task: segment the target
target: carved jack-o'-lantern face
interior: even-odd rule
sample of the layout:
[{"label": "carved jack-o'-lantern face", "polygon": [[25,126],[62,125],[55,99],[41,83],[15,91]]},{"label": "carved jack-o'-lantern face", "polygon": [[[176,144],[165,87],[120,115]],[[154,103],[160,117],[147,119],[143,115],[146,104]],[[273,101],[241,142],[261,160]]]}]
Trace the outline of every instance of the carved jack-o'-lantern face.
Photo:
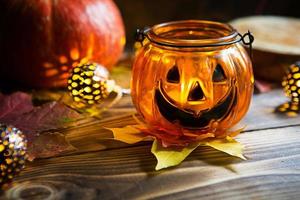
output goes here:
[{"label": "carved jack-o'-lantern face", "polygon": [[[232,42],[235,38],[237,34],[232,28],[226,25],[212,22],[200,21],[181,21],[168,24],[158,25],[153,27],[146,34],[148,41],[143,43],[143,47],[137,52],[133,66],[133,72],[131,88],[131,93],[134,104],[141,115],[149,126],[157,130],[176,136],[181,134],[185,135],[201,135],[209,132],[218,135],[230,128],[239,121],[244,116],[248,109],[252,95],[254,78],[253,77],[251,63],[246,51],[241,44]],[[217,41],[218,46],[214,46]]]},{"label": "carved jack-o'-lantern face", "polygon": [[161,115],[167,120],[172,123],[176,123],[184,127],[193,129],[194,128],[203,128],[208,126],[211,121],[217,121],[226,117],[236,100],[236,91],[235,87],[230,87],[233,81],[230,77],[230,72],[226,74],[221,64],[217,64],[209,69],[206,69],[204,74],[201,68],[203,66],[197,66],[190,70],[184,70],[184,66],[177,64],[174,65],[170,68],[166,68],[167,70],[163,77],[158,82],[155,92],[155,102]]}]

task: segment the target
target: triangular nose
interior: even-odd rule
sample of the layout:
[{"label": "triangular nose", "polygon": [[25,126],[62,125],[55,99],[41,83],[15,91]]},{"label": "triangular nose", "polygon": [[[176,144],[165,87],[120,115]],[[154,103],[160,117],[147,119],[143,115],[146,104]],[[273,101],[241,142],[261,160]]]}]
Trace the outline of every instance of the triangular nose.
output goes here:
[{"label": "triangular nose", "polygon": [[200,82],[196,82],[191,89],[189,93],[188,100],[189,101],[198,101],[204,98],[204,94],[202,89],[199,83]]}]

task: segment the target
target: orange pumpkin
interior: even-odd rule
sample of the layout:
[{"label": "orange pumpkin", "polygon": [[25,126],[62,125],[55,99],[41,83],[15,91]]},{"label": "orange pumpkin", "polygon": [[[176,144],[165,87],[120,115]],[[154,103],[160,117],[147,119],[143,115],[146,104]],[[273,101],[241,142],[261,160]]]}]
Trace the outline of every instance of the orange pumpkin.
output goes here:
[{"label": "orange pumpkin", "polygon": [[0,5],[1,17],[0,44],[0,77],[2,81],[4,80],[18,82],[24,85],[34,87],[58,87],[66,85],[69,71],[73,64],[75,65],[81,61],[87,61],[91,60],[101,64],[109,69],[116,63],[122,52],[125,42],[124,28],[120,12],[112,0],[58,0],[54,1],[34,0],[21,1],[17,0],[12,0],[8,1],[1,1]]},{"label": "orange pumpkin", "polygon": [[133,101],[138,111],[149,126],[157,130],[163,130],[164,134],[180,136],[200,135],[209,133],[213,133],[215,136],[223,134],[243,117],[248,109],[252,95],[254,78],[252,72],[252,66],[246,51],[241,44],[237,42],[238,33],[230,26],[222,23],[203,21],[191,21],[181,21],[157,25],[145,32],[145,39],[143,43],[143,47],[138,50],[133,66],[132,89],[132,95]]}]

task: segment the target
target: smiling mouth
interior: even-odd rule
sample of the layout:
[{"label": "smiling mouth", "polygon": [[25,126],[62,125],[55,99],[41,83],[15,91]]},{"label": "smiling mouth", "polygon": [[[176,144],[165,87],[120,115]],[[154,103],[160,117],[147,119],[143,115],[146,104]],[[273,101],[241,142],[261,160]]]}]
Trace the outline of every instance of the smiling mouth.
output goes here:
[{"label": "smiling mouth", "polygon": [[164,94],[164,91],[159,83],[159,89],[156,89],[155,94],[155,100],[160,112],[165,119],[172,123],[177,123],[186,128],[193,129],[206,128],[212,120],[220,120],[228,116],[232,107],[236,104],[237,100],[236,89],[231,89],[225,99],[221,100],[215,107],[209,110],[204,111],[197,116],[196,116],[191,112],[179,109],[175,106],[168,100],[168,96]]}]

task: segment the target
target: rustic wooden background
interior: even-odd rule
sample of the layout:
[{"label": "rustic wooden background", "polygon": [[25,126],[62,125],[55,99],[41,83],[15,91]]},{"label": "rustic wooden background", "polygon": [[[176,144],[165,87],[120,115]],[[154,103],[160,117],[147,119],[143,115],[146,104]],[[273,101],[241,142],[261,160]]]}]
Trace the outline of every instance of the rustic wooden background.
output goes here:
[{"label": "rustic wooden background", "polygon": [[289,118],[273,113],[274,107],[287,100],[279,89],[271,92],[254,96],[250,111],[239,126],[247,124],[246,130],[238,136],[237,140],[246,145],[245,156],[249,159],[244,161],[227,155],[207,147],[200,147],[189,156],[180,166],[160,171],[154,171],[156,161],[154,156],[150,153],[151,144],[146,142],[130,145],[108,140],[104,141],[100,139],[112,133],[102,128],[126,125],[134,122],[131,116],[134,110],[129,96],[123,98],[121,102],[109,111],[104,119],[87,122],[76,127],[60,130],[66,134],[70,142],[77,150],[58,157],[46,159],[40,159],[28,164],[26,169],[15,180],[13,187],[2,194],[1,199],[19,198],[32,200],[37,199],[163,199],[293,199],[299,199],[300,193],[300,117]]}]

